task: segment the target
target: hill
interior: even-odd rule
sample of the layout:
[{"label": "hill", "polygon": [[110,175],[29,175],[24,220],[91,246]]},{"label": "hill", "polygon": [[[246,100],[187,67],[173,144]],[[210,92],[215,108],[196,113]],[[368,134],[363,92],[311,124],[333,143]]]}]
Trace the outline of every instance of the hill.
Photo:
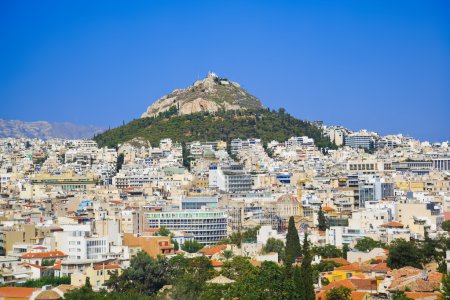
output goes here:
[{"label": "hill", "polygon": [[180,115],[202,112],[216,112],[220,110],[252,110],[264,108],[260,101],[254,96],[245,91],[239,84],[217,76],[213,73],[209,73],[205,79],[196,81],[192,86],[184,89],[177,89],[167,95],[162,97],[155,102],[142,114],[141,118],[156,116],[160,113],[167,111],[173,106],[177,108]]},{"label": "hill", "polygon": [[334,144],[322,136],[322,130],[311,123],[297,119],[286,113],[281,109],[277,111],[271,111],[267,109],[249,110],[221,110],[214,113],[208,112],[198,112],[190,114],[179,115],[177,108],[173,106],[169,110],[154,117],[136,119],[127,124],[98,135],[94,138],[100,146],[107,146],[112,147],[136,138],[141,138],[147,140],[153,145],[158,145],[161,139],[168,138],[178,142],[224,140],[229,141],[235,138],[260,138],[266,143],[275,140],[282,142],[293,136],[305,136],[313,137],[319,147],[335,148]]},{"label": "hill", "polygon": [[62,123],[52,123],[44,121],[30,122],[26,122],[15,120],[6,120],[0,119],[0,138],[5,138],[9,137],[16,138],[31,138],[48,139],[55,138],[78,139],[91,138],[96,134],[101,133],[105,129],[96,126],[88,125],[78,125],[66,122]]}]

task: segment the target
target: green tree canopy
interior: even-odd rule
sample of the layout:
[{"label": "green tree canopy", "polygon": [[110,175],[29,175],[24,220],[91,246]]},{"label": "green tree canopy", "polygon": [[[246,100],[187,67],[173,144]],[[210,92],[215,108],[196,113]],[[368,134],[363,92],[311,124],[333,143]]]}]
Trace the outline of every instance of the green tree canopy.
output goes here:
[{"label": "green tree canopy", "polygon": [[274,252],[278,253],[278,257],[279,261],[282,261],[284,256],[285,247],[283,241],[280,240],[272,237],[270,238],[269,238],[263,248],[263,252],[266,253]]},{"label": "green tree canopy", "polygon": [[288,230],[286,238],[286,243],[284,259],[285,257],[285,265],[289,266],[293,264],[297,258],[301,256],[302,252],[297,229],[295,225],[294,217],[291,216],[289,220]]},{"label": "green tree canopy", "polygon": [[389,248],[389,253],[387,261],[388,266],[393,269],[401,268],[406,266],[410,266],[418,268],[422,268],[422,255],[421,250],[418,246],[416,242],[412,241],[407,241],[403,239],[397,239],[392,242]]},{"label": "green tree canopy", "polygon": [[368,252],[369,251],[373,250],[373,249],[378,247],[382,247],[382,245],[380,242],[376,241],[369,237],[364,237],[359,239],[358,239],[356,244],[354,248],[360,251]]},{"label": "green tree canopy", "polygon": [[333,288],[327,293],[326,294],[326,300],[351,300],[351,290],[348,288],[344,286],[341,286],[337,288]]},{"label": "green tree canopy", "polygon": [[199,251],[199,250],[203,248],[203,245],[194,240],[188,240],[187,242],[186,240],[182,246],[182,250],[183,250],[190,253],[195,253]]}]

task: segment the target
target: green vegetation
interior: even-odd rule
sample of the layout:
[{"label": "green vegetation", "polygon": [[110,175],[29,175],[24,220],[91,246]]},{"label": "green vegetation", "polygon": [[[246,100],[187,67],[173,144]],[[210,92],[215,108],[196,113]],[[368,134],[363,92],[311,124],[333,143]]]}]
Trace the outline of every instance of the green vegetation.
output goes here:
[{"label": "green vegetation", "polygon": [[391,243],[389,250],[389,254],[388,258],[387,263],[390,268],[395,269],[401,268],[407,266],[411,266],[417,268],[422,268],[423,259],[422,252],[417,242],[411,241],[407,241],[403,239],[398,239]]},{"label": "green vegetation", "polygon": [[314,276],[313,269],[311,264],[312,262],[312,256],[307,238],[308,235],[305,232],[304,239],[302,249],[303,257],[300,270],[300,287],[301,299],[308,300],[315,300],[314,283]]},{"label": "green vegetation", "polygon": [[240,249],[242,242],[247,243],[252,243],[256,242],[257,238],[257,233],[260,228],[260,226],[256,226],[256,227],[248,229],[248,230],[241,232],[242,231],[233,232],[229,237],[222,240],[217,243],[220,244],[233,244],[237,245]]},{"label": "green vegetation", "polygon": [[46,285],[59,286],[57,285],[66,284],[70,284],[70,277],[43,277],[39,279],[29,280],[28,280],[24,283],[19,285],[22,287],[29,287],[40,288]]},{"label": "green vegetation", "polygon": [[314,246],[312,249],[312,253],[313,251],[314,255],[318,255],[322,257],[323,258],[332,258],[343,257],[343,252],[335,246],[333,245],[327,244],[323,246]]},{"label": "green vegetation", "polygon": [[[65,299],[71,300],[78,299],[92,299],[96,300],[103,299],[131,299],[135,300],[160,299],[190,300],[199,299],[288,299],[311,300],[315,298],[312,288],[313,277],[311,263],[311,255],[306,238],[304,244],[303,262],[301,267],[281,266],[273,262],[263,262],[260,268],[251,264],[249,258],[237,256],[225,262],[220,273],[214,270],[210,260],[203,256],[192,258],[187,258],[182,255],[177,255],[169,260],[165,257],[151,258],[144,252],[140,252],[131,259],[129,268],[124,270],[119,276],[117,271],[110,272],[110,279],[106,282],[106,286],[110,292],[104,290],[94,293],[88,279],[84,287],[70,291],[65,295]],[[232,284],[219,285],[206,282],[220,274],[236,282]],[[171,285],[171,288],[160,290],[165,286]]]},{"label": "green vegetation", "polygon": [[280,240],[270,237],[272,238],[268,238],[268,239],[262,250],[263,250],[263,253],[267,253],[274,252],[278,253],[278,261],[283,261],[284,259],[285,246],[282,240]]},{"label": "green vegetation", "polygon": [[183,250],[189,253],[195,253],[199,251],[199,250],[203,248],[203,245],[194,240],[190,241],[185,241],[183,245],[182,246],[182,250]]},{"label": "green vegetation", "polygon": [[44,266],[53,266],[55,262],[55,260],[49,259],[43,259],[41,265]]},{"label": "green vegetation", "polygon": [[213,114],[205,112],[183,115],[177,115],[175,107],[174,111],[166,112],[154,117],[136,119],[125,125],[108,131],[95,137],[96,141],[100,147],[106,146],[112,147],[139,137],[149,141],[153,145],[158,145],[161,139],[168,138],[178,142],[223,140],[228,142],[235,138],[260,138],[266,143],[272,140],[284,141],[293,136],[308,136],[314,139],[318,147],[336,148],[335,144],[331,143],[327,138],[323,137],[321,129],[308,122],[297,119],[282,111],[270,111],[266,109],[255,110],[225,111],[220,111]]},{"label": "green vegetation", "polygon": [[381,242],[373,240],[372,238],[368,237],[364,237],[362,238],[357,240],[355,247],[356,250],[367,252],[379,247],[384,247],[384,246]]},{"label": "green vegetation", "polygon": [[326,300],[350,300],[352,299],[351,294],[351,290],[348,288],[344,286],[340,286],[339,288],[334,288],[329,291],[326,295]]},{"label": "green vegetation", "polygon": [[120,153],[117,158],[116,166],[116,170],[118,173],[121,169],[124,162],[124,154],[122,153]]},{"label": "green vegetation", "polygon": [[300,243],[299,238],[298,232],[295,226],[295,222],[293,217],[291,216],[289,220],[287,236],[286,237],[286,246],[285,251],[284,262],[286,266],[291,266],[296,260],[296,259],[302,255],[302,251]]},{"label": "green vegetation", "polygon": [[450,231],[450,220],[447,220],[443,222],[441,226],[442,229],[446,231]]},{"label": "green vegetation", "polygon": [[447,273],[442,277],[442,285],[441,290],[443,298],[444,299],[450,299],[450,273],[445,272]]},{"label": "green vegetation", "polygon": [[417,241],[415,240],[407,241],[403,239],[398,239],[392,242],[388,247],[389,253],[387,263],[390,268],[400,268],[406,266],[410,266],[419,268],[431,262],[436,262],[438,265],[438,271],[445,274],[447,271],[445,255],[447,250],[450,250],[450,238],[443,236],[439,236],[433,240],[427,235],[425,235],[424,241]]},{"label": "green vegetation", "polygon": [[326,218],[323,212],[322,207],[320,207],[318,214],[318,226],[319,230],[324,231],[329,228],[328,220]]}]

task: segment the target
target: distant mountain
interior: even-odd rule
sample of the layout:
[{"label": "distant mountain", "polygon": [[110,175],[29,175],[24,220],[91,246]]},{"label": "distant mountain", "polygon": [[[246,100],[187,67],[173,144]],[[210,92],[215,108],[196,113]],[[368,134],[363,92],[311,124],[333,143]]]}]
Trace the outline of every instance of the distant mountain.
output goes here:
[{"label": "distant mountain", "polygon": [[179,115],[201,112],[216,112],[220,110],[245,110],[250,109],[252,110],[265,108],[258,99],[241,88],[239,84],[220,77],[213,73],[209,73],[205,79],[196,81],[192,86],[184,89],[177,89],[153,103],[141,117],[149,117],[156,116],[160,113],[167,111],[172,107],[176,107]]},{"label": "distant mountain", "polygon": [[77,125],[69,122],[59,123],[52,123],[44,121],[30,122],[26,122],[15,120],[6,120],[0,119],[0,138],[10,137],[19,138],[37,138],[44,139],[57,138],[76,139],[93,138],[95,134],[99,134],[106,129],[91,125]]},{"label": "distant mountain", "polygon": [[258,99],[240,88],[239,84],[220,78],[211,72],[205,79],[198,81],[191,87],[180,90],[176,90],[170,94],[161,98],[151,105],[141,117],[124,125],[97,135],[95,139],[100,146],[113,146],[131,141],[147,141],[154,145],[158,145],[161,139],[168,138],[178,142],[223,140],[228,141],[235,138],[261,138],[265,144],[275,139],[282,142],[293,136],[308,136],[314,139],[318,146],[333,148],[337,146],[324,137],[321,129],[310,122],[297,119],[281,109],[275,112],[265,108]]}]

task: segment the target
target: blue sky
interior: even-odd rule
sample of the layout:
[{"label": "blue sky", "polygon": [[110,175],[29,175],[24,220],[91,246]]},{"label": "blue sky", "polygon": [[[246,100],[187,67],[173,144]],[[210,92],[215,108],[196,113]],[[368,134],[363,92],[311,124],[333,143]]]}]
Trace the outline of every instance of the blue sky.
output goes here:
[{"label": "blue sky", "polygon": [[154,101],[174,89],[188,86],[211,71],[237,82],[271,108],[283,107],[294,116],[309,120],[322,120],[327,124],[343,125],[353,129],[366,128],[383,134],[402,133],[433,141],[450,139],[450,2],[433,0],[297,1],[0,1],[0,119],[65,121],[114,127],[138,117]]}]

